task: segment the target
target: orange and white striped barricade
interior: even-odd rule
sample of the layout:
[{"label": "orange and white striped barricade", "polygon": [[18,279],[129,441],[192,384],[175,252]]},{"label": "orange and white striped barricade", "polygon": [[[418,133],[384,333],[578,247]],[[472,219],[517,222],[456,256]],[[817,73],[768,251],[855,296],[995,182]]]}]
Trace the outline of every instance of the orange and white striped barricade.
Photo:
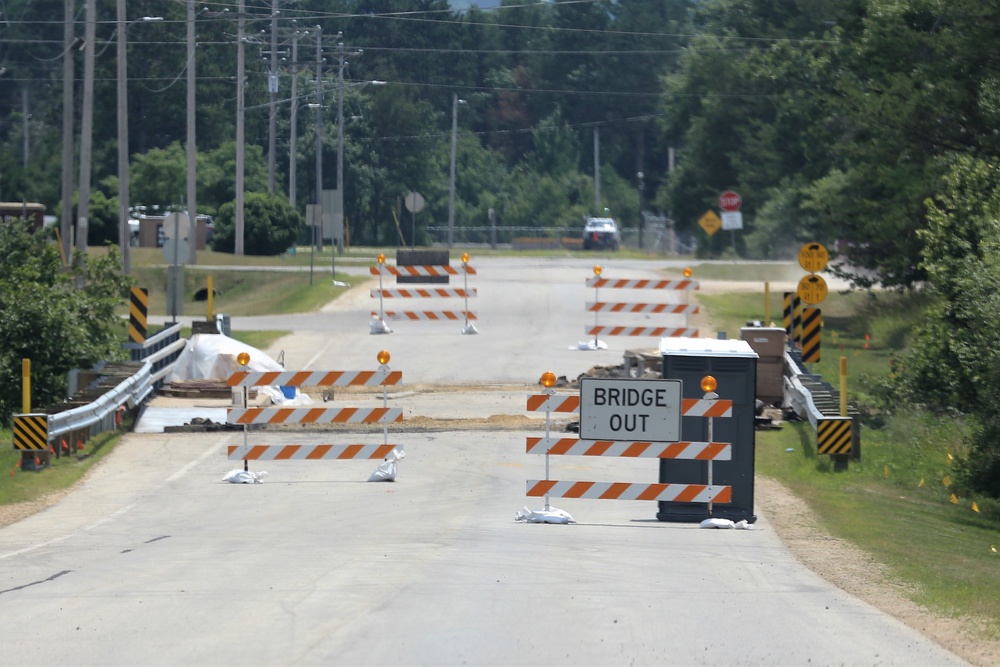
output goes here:
[{"label": "orange and white striped barricade", "polygon": [[[384,254],[379,254],[377,266],[370,267],[370,274],[379,276],[379,288],[371,290],[371,298],[379,298],[379,311],[371,311],[370,333],[375,334],[392,333],[391,329],[386,323],[387,319],[416,322],[421,321],[441,322],[446,321],[465,321],[461,334],[475,334],[479,333],[472,321],[477,319],[477,314],[469,309],[468,299],[478,296],[477,289],[468,287],[468,276],[477,274],[476,270],[468,264],[469,258],[468,253],[463,253],[461,268],[456,268],[446,264],[421,266],[391,266],[386,264]],[[415,277],[463,276],[463,288],[444,287],[407,287],[387,288],[383,287],[383,279],[385,275]],[[464,308],[456,310],[386,310],[384,305],[385,299],[454,299],[459,298],[464,299]]]},{"label": "orange and white striped barricade", "polygon": [[[612,456],[616,457],[688,459],[711,462],[715,460],[729,461],[732,457],[732,445],[720,442],[663,442],[608,440],[592,440],[568,437],[551,437],[551,415],[555,412],[580,412],[580,395],[558,395],[549,385],[542,394],[528,395],[527,412],[545,412],[545,437],[527,437],[525,451],[530,454],[543,454],[545,458],[545,480],[529,479],[526,483],[526,496],[545,497],[545,511],[550,510],[549,497],[570,498],[588,498],[608,500],[655,500],[660,501],[726,503],[732,498],[732,487],[707,484],[648,484],[625,482],[603,482],[552,480],[549,474],[549,456]],[[543,385],[547,378],[543,375]]]},{"label": "orange and white striped barricade", "polygon": [[[227,410],[227,423],[244,425],[243,445],[228,447],[229,460],[244,460],[244,470],[248,470],[248,460],[334,460],[385,459],[396,450],[402,451],[402,447],[388,443],[388,424],[404,421],[402,408],[389,407],[387,403],[387,387],[401,383],[402,373],[388,368],[389,353],[383,350],[378,353],[379,368],[374,371],[318,371],[236,372],[227,379],[227,385],[235,390],[243,388],[242,401],[238,400],[241,392],[234,391],[234,405]],[[251,407],[247,405],[246,394],[249,387],[270,386],[288,386],[343,387],[347,386],[382,387],[382,407],[373,408],[300,406]],[[330,444],[306,445],[249,445],[247,432],[250,425],[265,427],[269,425],[304,424],[366,424],[379,423],[383,425],[383,445],[359,444],[337,445]]]},{"label": "orange and white striped barricade", "polygon": [[[545,511],[550,510],[549,497],[690,502],[727,503],[731,501],[731,487],[708,484],[645,484],[641,483],[551,480],[549,456],[566,455],[700,460],[710,463],[715,460],[732,460],[731,444],[712,442],[670,442],[593,440],[570,437],[552,437],[550,432],[552,412],[572,413],[580,410],[580,395],[558,395],[548,386],[542,394],[528,395],[527,408],[528,412],[546,412],[545,436],[526,438],[526,453],[545,455],[545,480],[526,480],[526,495],[532,497],[545,497]],[[548,373],[543,376],[543,385],[546,381]]]},{"label": "orange and white striped barricade", "polygon": [[[710,441],[714,438],[714,417],[733,417],[733,400],[719,399],[715,392],[716,384],[714,377],[706,376],[702,381],[701,388],[707,392],[702,399],[682,399],[682,416],[707,418],[707,436]],[[713,460],[724,460],[722,459],[708,459],[707,464],[707,485],[713,485]],[[713,509],[713,500],[706,501],[697,500],[684,502],[707,502],[707,508],[708,516],[711,517]],[[725,460],[731,460],[731,456]]]},{"label": "orange and white striped barricade", "polygon": [[[689,291],[699,290],[699,283],[687,277],[679,280],[625,279],[610,279],[602,277],[603,267],[594,266],[594,276],[586,280],[586,286],[594,288],[594,301],[585,303],[586,311],[594,313],[594,325],[585,327],[585,334],[594,337],[594,347],[598,346],[600,336],[672,337],[698,337],[698,330],[689,326],[689,316],[700,313],[699,305],[689,303]],[[683,303],[606,302],[599,299],[600,288],[611,289],[656,290],[662,293],[682,293]],[[601,313],[610,313],[618,315],[640,315],[648,319],[652,315],[681,318],[680,326],[640,326],[624,324],[616,325],[601,325],[600,318]]]}]

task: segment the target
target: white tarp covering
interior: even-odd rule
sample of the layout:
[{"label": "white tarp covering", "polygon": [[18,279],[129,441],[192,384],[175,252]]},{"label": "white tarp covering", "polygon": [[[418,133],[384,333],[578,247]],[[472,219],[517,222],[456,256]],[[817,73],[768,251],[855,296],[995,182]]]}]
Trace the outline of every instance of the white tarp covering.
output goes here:
[{"label": "white tarp covering", "polygon": [[[165,379],[166,382],[202,379],[225,379],[242,370],[258,372],[283,371],[283,367],[265,352],[222,334],[193,334]],[[304,405],[314,403],[307,395],[297,391],[294,398],[287,398],[278,386],[257,388],[269,397],[275,405]],[[251,357],[247,367],[242,367],[235,358],[243,351]]]},{"label": "white tarp covering", "polygon": [[[283,367],[264,352],[223,334],[193,334],[165,379],[167,382],[200,379],[226,379],[234,373],[242,370],[255,371],[283,371]],[[245,369],[235,359],[241,352],[246,352],[251,358]]]}]

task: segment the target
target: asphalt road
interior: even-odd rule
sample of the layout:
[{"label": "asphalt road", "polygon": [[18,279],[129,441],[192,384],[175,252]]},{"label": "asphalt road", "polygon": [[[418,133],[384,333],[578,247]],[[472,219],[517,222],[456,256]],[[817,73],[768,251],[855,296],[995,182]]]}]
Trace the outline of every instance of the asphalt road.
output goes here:
[{"label": "asphalt road", "polygon": [[[541,508],[540,499],[525,498],[525,479],[544,477],[544,458],[525,454],[524,430],[405,430],[405,422],[388,436],[407,451],[395,483],[367,483],[377,461],[251,462],[251,470],[269,472],[263,484],[235,485],[221,479],[241,463],[226,460],[226,446],[243,442],[241,433],[131,434],[78,489],[42,513],[0,531],[0,617],[3,664],[200,665],[294,664],[351,665],[897,665],[962,664],[960,659],[895,620],[833,587],[792,559],[762,514],[752,530],[704,530],[694,524],[658,523],[651,502],[552,499],[577,520],[569,526],[515,522],[521,508]],[[452,393],[455,404],[412,401],[437,417],[524,413],[524,397],[544,369],[571,376],[598,363],[618,363],[625,345],[615,340],[606,351],[570,350],[583,337],[586,266],[555,266],[541,260],[499,261],[479,271],[479,336],[461,335],[454,325],[399,324],[391,335],[371,336],[367,327],[368,298],[348,299],[299,326],[300,318],[281,318],[280,328],[258,317],[246,324],[298,331],[281,342],[289,370],[372,370],[376,350],[386,348],[408,385],[474,384],[475,391]],[[655,460],[552,456],[552,478],[655,481]],[[380,443],[383,433],[290,432],[250,432],[251,444]],[[653,274],[631,265],[628,277]],[[490,383],[507,385],[496,394],[486,390]]]}]

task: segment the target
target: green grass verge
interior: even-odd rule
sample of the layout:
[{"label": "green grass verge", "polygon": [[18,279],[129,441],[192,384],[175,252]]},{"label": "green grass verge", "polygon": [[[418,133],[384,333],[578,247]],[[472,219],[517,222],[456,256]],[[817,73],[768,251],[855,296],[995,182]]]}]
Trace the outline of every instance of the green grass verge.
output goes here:
[{"label": "green grass verge", "polygon": [[[828,532],[856,545],[890,568],[891,576],[905,582],[912,600],[939,613],[976,620],[976,628],[988,638],[1000,638],[1000,580],[995,575],[1000,559],[1000,503],[989,499],[954,496],[950,487],[951,461],[966,453],[966,426],[960,419],[941,417],[910,409],[893,415],[865,411],[860,461],[851,460],[846,471],[835,471],[830,458],[816,453],[816,434],[807,423],[787,422],[781,431],[757,433],[756,472],[780,481],[815,512]],[[851,404],[868,405],[874,384],[892,372],[893,357],[905,347],[908,334],[928,302],[923,294],[849,294],[830,294],[823,303],[822,360],[811,368],[836,387],[839,383],[840,356],[848,359],[848,393]],[[719,328],[736,338],[747,320],[763,319],[764,292],[697,296]],[[771,318],[781,326],[781,294],[771,294]]]},{"label": "green grass verge", "polygon": [[[195,295],[199,289],[207,288],[208,277],[211,276],[215,293],[212,306],[213,313],[225,313],[236,316],[249,316],[261,314],[283,314],[315,311],[349,289],[334,285],[328,270],[325,274],[314,273],[311,283],[309,272],[294,272],[227,270],[208,271],[186,269],[184,273],[183,299],[179,305],[180,314],[208,316],[208,301],[195,301]],[[165,267],[135,267],[132,272],[139,286],[149,290],[149,313],[169,315],[171,310],[167,297],[167,271]],[[337,281],[349,282],[349,276],[338,274]]]},{"label": "green grass verge", "polygon": [[[51,454],[48,466],[38,471],[22,471],[20,467],[21,452],[9,447],[0,447],[0,480],[0,506],[31,501],[67,489],[77,482],[95,465],[111,452],[121,437],[121,432],[104,432],[92,438],[84,444],[83,449],[78,449],[73,453],[57,458]],[[0,429],[0,442],[13,443],[13,435],[9,429]],[[130,417],[126,417],[121,428],[131,428]]]}]

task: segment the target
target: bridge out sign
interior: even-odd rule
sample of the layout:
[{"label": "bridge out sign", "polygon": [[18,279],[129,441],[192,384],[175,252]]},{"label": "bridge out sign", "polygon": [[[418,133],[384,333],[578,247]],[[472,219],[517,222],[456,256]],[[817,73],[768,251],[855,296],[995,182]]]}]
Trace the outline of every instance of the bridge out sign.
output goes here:
[{"label": "bridge out sign", "polygon": [[668,442],[680,441],[682,382],[677,380],[602,379],[594,378],[582,378],[580,402],[580,439],[601,440]]}]

